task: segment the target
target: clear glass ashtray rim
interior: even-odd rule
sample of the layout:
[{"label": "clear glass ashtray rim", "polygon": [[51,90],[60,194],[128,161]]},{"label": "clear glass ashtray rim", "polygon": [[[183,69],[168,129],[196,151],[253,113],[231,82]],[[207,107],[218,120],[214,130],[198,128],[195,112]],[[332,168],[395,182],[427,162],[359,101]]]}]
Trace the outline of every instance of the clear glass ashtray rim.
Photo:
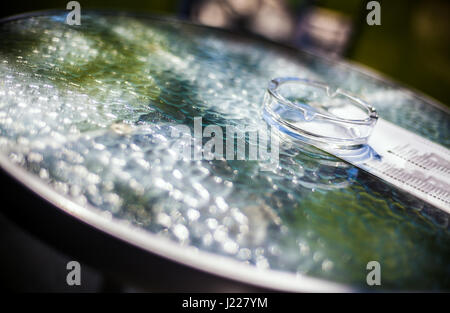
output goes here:
[{"label": "clear glass ashtray rim", "polygon": [[337,122],[358,125],[367,125],[369,126],[377,122],[378,116],[376,109],[365,101],[339,88],[337,88],[334,92],[330,86],[318,81],[295,77],[279,77],[271,80],[266,91],[279,102],[297,110],[304,110],[297,106],[292,102],[284,97],[279,91],[280,86],[287,83],[295,83],[319,89],[323,89],[329,97],[333,97],[339,95],[349,99],[350,102],[365,110],[368,116],[364,119],[347,119],[329,114],[319,113],[314,114],[323,119]]},{"label": "clear glass ashtray rim", "polygon": [[[294,138],[319,147],[330,146],[339,149],[353,149],[358,148],[367,143],[368,140],[378,119],[378,115],[375,109],[365,101],[341,89],[337,89],[333,92],[329,86],[321,82],[295,77],[279,77],[271,80],[267,88],[263,106],[263,118],[273,126],[277,127],[282,131]],[[315,111],[313,120],[319,119],[323,122],[345,125],[354,128],[361,127],[368,128],[365,135],[353,138],[345,138],[333,137],[311,132],[307,129],[300,128],[289,121],[285,119],[273,110],[273,101],[289,108],[300,111],[306,116],[307,110],[285,98],[279,91],[279,87],[286,83],[296,83],[323,90],[330,97],[341,95],[348,99],[351,104],[365,111],[368,116],[364,119],[347,119]]]}]

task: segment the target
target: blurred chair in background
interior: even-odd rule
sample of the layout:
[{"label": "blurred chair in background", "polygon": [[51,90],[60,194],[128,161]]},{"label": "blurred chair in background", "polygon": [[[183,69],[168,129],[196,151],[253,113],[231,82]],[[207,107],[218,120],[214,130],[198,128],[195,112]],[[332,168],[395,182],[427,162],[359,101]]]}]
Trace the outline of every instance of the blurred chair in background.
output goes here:
[{"label": "blurred chair in background", "polygon": [[273,40],[290,44],[318,53],[334,56],[340,56],[345,54],[359,32],[355,29],[358,25],[351,16],[334,10],[319,7],[317,1],[311,0],[295,1],[273,0],[183,0],[181,6],[180,15],[196,22],[211,26],[228,28],[243,33],[255,33]]}]

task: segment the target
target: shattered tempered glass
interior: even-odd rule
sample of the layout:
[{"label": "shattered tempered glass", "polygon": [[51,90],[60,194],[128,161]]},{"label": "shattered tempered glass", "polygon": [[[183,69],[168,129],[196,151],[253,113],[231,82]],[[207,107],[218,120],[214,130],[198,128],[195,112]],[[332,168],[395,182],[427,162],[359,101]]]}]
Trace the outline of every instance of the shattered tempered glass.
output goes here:
[{"label": "shattered tempered glass", "polygon": [[307,147],[301,147],[285,139],[280,147],[279,167],[270,171],[261,171],[262,161],[216,160],[191,161],[180,158],[171,134],[174,126],[183,124],[193,128],[193,118],[201,115],[204,125],[233,125],[241,129],[259,129],[264,122],[261,116],[262,99],[268,83],[273,77],[288,76],[308,78],[342,88],[360,96],[376,108],[381,117],[446,147],[450,147],[449,114],[412,93],[364,73],[355,67],[327,60],[260,40],[240,37],[226,32],[188,24],[151,18],[83,13],[81,26],[66,26],[64,14],[23,18],[0,24],[0,151],[16,164],[21,166],[57,191],[81,205],[91,205],[159,236],[206,251],[227,256],[262,269],[272,269],[301,274],[360,287],[366,287],[367,263],[376,259],[382,266],[382,287],[393,289],[450,289],[450,228],[448,215],[346,163]]}]

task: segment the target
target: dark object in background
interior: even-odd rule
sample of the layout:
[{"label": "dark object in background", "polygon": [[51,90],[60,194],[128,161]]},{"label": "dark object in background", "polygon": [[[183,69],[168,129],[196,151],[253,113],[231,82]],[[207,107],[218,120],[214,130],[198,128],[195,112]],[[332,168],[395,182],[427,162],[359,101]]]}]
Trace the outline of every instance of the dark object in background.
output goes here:
[{"label": "dark object in background", "polygon": [[235,0],[186,0],[181,7],[180,16],[206,25],[225,28],[242,33],[255,33],[276,41],[287,43],[311,51],[334,56],[342,56],[349,46],[352,35],[358,33],[353,31],[355,24],[350,16],[331,10],[318,7],[314,1],[300,1],[295,8],[284,1],[256,0],[239,1]]}]

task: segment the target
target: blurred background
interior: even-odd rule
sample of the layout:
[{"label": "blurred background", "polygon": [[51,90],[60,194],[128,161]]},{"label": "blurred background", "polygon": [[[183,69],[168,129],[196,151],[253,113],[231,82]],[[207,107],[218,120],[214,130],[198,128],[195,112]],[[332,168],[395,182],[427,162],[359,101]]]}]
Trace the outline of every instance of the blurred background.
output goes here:
[{"label": "blurred background", "polygon": [[[150,0],[80,0],[81,10],[99,8],[135,11],[174,16],[207,25],[231,29],[243,33],[255,33],[274,40],[335,57],[342,57],[359,62],[386,74],[394,79],[428,94],[448,106],[450,101],[450,0],[410,0],[378,1],[381,6],[381,25],[368,26],[366,16],[370,11],[365,8],[369,0],[348,0],[344,1],[332,0]],[[0,15],[3,17],[30,11],[55,8],[64,10],[68,1],[54,0],[22,0],[18,1],[2,1],[0,5]]]}]

